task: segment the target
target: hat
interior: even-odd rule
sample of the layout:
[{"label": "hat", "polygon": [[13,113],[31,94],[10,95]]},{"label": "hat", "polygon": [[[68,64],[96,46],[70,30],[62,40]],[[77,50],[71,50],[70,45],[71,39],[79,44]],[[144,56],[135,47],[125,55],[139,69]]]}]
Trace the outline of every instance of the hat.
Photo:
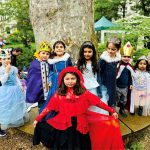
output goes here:
[{"label": "hat", "polygon": [[35,57],[38,58],[39,58],[39,53],[43,51],[49,52],[50,53],[52,49],[51,50],[51,45],[45,41],[41,41],[43,42],[40,42],[38,49],[34,54]]},{"label": "hat", "polygon": [[130,42],[128,41],[124,46],[124,47],[120,49],[120,52],[121,56],[130,56],[131,57],[133,53],[133,48]]},{"label": "hat", "polygon": [[139,57],[138,60],[144,60],[148,61],[149,60],[145,57],[147,56],[142,55],[144,56]]},{"label": "hat", "polygon": [[80,83],[83,88],[84,86],[84,80],[81,72],[75,67],[67,67],[61,71],[59,75],[58,81],[58,85],[59,87],[62,81],[62,79],[65,73],[71,73],[71,72],[75,73],[79,76],[80,80]]}]

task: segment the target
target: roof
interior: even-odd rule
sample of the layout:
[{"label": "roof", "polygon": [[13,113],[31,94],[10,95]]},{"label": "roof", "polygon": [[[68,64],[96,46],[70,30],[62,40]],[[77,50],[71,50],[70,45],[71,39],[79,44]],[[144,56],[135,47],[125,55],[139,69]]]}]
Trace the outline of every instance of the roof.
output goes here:
[{"label": "roof", "polygon": [[94,24],[95,31],[104,30],[108,28],[116,26],[117,25],[113,23],[103,16],[103,17]]}]

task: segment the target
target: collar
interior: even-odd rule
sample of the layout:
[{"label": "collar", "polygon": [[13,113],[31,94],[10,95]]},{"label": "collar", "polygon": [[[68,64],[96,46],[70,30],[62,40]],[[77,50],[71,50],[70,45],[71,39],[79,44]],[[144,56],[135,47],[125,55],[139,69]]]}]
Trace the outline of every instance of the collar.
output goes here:
[{"label": "collar", "polygon": [[61,61],[67,61],[70,56],[68,53],[66,53],[60,58],[58,58],[48,59],[48,63],[50,64],[54,64]]},{"label": "collar", "polygon": [[107,62],[117,62],[121,60],[121,56],[119,52],[116,53],[116,58],[115,56],[113,60],[109,55],[107,51],[104,51],[100,57],[102,59],[106,61]]}]

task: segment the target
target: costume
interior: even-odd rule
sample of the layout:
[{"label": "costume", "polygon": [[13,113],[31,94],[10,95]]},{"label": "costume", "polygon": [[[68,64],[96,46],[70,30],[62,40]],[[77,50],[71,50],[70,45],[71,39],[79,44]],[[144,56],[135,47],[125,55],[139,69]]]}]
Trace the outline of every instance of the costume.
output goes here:
[{"label": "costume", "polygon": [[72,61],[71,63],[70,55],[67,53],[65,53],[61,58],[57,58],[49,59],[48,62],[51,66],[51,68],[52,68],[50,72],[49,81],[51,81],[52,84],[49,90],[47,98],[45,104],[44,104],[42,108],[41,106],[40,112],[44,109],[47,104],[52,96],[53,96],[56,91],[58,87],[58,77],[61,71],[68,66],[72,66]]},{"label": "costume", "polygon": [[51,69],[49,64],[45,61],[41,61],[38,55],[41,51],[45,51],[50,52],[51,49],[50,49],[49,45],[45,42],[41,42],[39,48],[34,55],[38,59],[33,60],[30,65],[28,72],[27,79],[27,86],[26,97],[26,101],[29,103],[33,103],[38,102],[39,109],[44,102],[44,100],[46,100],[49,88],[48,83],[49,85],[48,78],[50,70]]},{"label": "costume", "polygon": [[133,113],[135,112],[134,108],[140,106],[139,109],[141,108],[142,114],[143,115],[145,116],[150,115],[150,75],[149,73],[144,71],[141,71],[138,69],[135,70],[135,75],[133,77],[133,89],[131,93],[131,99],[130,112]]},{"label": "costume", "polygon": [[121,55],[118,53],[116,53],[116,57],[112,59],[109,55],[107,51],[104,51],[100,57],[100,59],[98,63],[99,69],[100,67],[98,74],[98,81],[100,85],[102,97],[102,100],[106,103],[108,103],[108,105],[114,107],[112,106],[116,106],[116,75],[117,65],[121,59]]},{"label": "costume", "polygon": [[21,90],[21,84],[17,76],[18,71],[16,67],[12,66],[10,71],[9,74],[5,73],[5,67],[2,65],[0,68],[0,80],[2,84],[2,86],[0,86],[0,121],[1,127],[3,130],[8,128],[9,127],[16,127],[20,126],[24,124],[24,122],[28,121],[28,115],[26,111],[25,97],[25,93]]},{"label": "costume", "polygon": [[45,99],[46,101],[46,96],[48,93],[48,88],[46,92],[45,90],[45,95],[44,97],[44,92],[43,88],[44,86],[46,90],[46,83],[45,85],[42,79],[45,77],[47,81],[47,85],[48,83],[48,78],[50,67],[50,66],[47,62],[43,62],[37,59],[36,59],[32,61],[29,68],[27,78],[27,88],[26,97],[26,101],[30,103],[39,102],[43,101]]},{"label": "costume", "polygon": [[[54,110],[59,113],[57,113],[54,117],[49,119],[45,122],[43,122],[37,123],[37,125],[35,129],[34,134],[33,144],[36,145],[40,143],[41,142],[46,146],[51,149],[61,149],[70,150],[74,149],[83,150],[91,149],[90,145],[92,144],[92,150],[97,145],[93,145],[98,142],[95,138],[95,134],[93,129],[94,127],[92,122],[95,121],[105,122],[105,116],[107,117],[107,121],[108,121],[105,126],[110,127],[109,129],[111,130],[112,125],[108,125],[109,121],[108,120],[109,116],[103,115],[88,111],[89,106],[94,105],[95,105],[104,109],[114,114],[115,110],[107,105],[98,99],[100,98],[86,90],[83,94],[79,95],[77,95],[73,94],[73,88],[68,88],[67,90],[67,94],[64,96],[59,95],[56,91],[55,95],[51,98],[51,100],[46,107],[42,112],[40,115],[38,115],[36,119],[38,122],[52,110]],[[72,67],[67,67],[61,72],[58,80],[58,84],[60,85],[62,81],[63,75],[67,72],[73,72],[77,73],[80,79],[80,84],[83,88],[84,87],[84,83],[82,75],[76,68]],[[117,128],[118,132],[117,131],[117,136],[121,139],[114,142],[112,142],[112,138],[113,134],[108,136],[108,138],[110,137],[111,139],[108,144],[115,149],[116,147],[114,146],[119,145],[121,150],[122,148],[123,150],[123,145],[118,126]],[[100,140],[98,145],[97,146],[105,147],[104,140],[101,144],[101,140]],[[90,134],[93,143],[90,144],[89,134],[90,130],[90,128],[92,132]],[[101,130],[99,130],[99,134],[100,136],[102,131],[103,133],[103,126],[101,126]],[[97,116],[94,120],[95,113],[100,118],[101,119],[97,120]],[[43,132],[48,132],[48,134],[44,135],[45,133]],[[92,119],[91,121],[90,118]]]},{"label": "costume", "polygon": [[117,83],[116,91],[118,106],[120,106],[120,108],[119,112],[123,117],[127,117],[127,115],[125,111],[125,109],[127,102],[127,96],[129,92],[130,88],[131,85],[132,87],[132,77],[134,74],[134,70],[132,68],[131,64],[129,63],[131,55],[132,55],[132,49],[133,49],[130,43],[131,42],[127,42],[125,46],[120,50],[121,56],[122,54],[122,59],[118,65],[117,68],[117,80],[116,85]]},{"label": "costume", "polygon": [[[87,90],[96,95],[98,95],[97,90],[100,88],[96,88],[100,85],[99,84],[97,81],[97,72],[95,75],[93,72],[91,63],[87,63],[86,66],[87,67],[83,69],[82,73],[84,80],[84,86],[85,86]],[[99,108],[100,107],[95,106],[91,106],[89,109],[89,110],[99,113],[104,114],[108,114],[108,112],[104,110]]]}]

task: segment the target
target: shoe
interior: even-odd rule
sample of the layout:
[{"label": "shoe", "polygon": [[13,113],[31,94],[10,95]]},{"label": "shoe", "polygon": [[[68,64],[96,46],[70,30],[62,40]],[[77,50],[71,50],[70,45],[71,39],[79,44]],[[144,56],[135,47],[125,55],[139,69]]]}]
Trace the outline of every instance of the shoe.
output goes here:
[{"label": "shoe", "polygon": [[139,116],[142,116],[143,112],[143,107],[141,106],[139,106],[138,113]]},{"label": "shoe", "polygon": [[130,115],[134,116],[136,114],[134,113],[130,113]]},{"label": "shoe", "polygon": [[6,132],[5,131],[0,129],[0,137],[2,137],[6,136]]},{"label": "shoe", "polygon": [[127,115],[124,109],[120,109],[119,112],[122,117],[125,118],[127,117]]}]

